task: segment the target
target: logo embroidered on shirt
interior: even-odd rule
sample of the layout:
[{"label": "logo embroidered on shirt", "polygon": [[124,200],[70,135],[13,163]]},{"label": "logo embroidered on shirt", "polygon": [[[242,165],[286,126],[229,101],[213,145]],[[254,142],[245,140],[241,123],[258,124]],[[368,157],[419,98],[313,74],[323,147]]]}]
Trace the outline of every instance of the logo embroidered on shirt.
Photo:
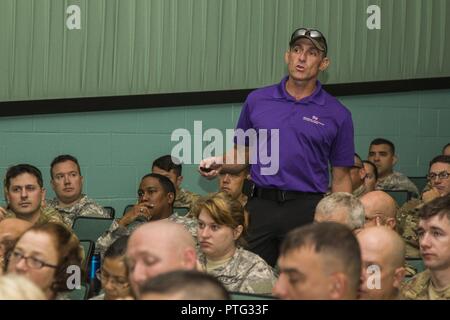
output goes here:
[{"label": "logo embroidered on shirt", "polygon": [[305,121],[306,121],[319,125],[325,126],[325,124],[319,121],[318,122],[319,118],[316,116],[312,116],[312,118],[309,118],[304,116],[303,119]]}]

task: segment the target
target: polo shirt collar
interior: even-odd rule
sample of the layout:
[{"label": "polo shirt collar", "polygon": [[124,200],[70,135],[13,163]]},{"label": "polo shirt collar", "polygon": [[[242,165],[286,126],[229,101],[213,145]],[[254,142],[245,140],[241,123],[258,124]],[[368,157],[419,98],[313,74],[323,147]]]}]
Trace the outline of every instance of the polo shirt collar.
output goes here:
[{"label": "polo shirt collar", "polygon": [[278,90],[275,90],[274,94],[274,98],[285,99],[294,103],[307,104],[311,103],[322,106],[325,105],[325,98],[324,93],[322,89],[322,86],[319,80],[316,81],[316,87],[312,94],[309,96],[297,101],[297,100],[288,93],[286,89],[286,83],[288,79],[288,76],[285,76],[281,81],[278,86]]}]

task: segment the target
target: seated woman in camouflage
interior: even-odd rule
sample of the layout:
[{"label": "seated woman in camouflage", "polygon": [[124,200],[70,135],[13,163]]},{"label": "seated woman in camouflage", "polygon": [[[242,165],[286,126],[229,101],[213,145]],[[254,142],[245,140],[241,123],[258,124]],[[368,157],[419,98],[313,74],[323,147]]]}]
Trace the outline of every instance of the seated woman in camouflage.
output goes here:
[{"label": "seated woman in camouflage", "polygon": [[221,192],[200,199],[195,206],[193,212],[198,221],[197,235],[202,254],[199,259],[202,269],[208,273],[214,275],[230,292],[238,292],[264,294],[271,294],[272,288],[277,279],[271,267],[259,256],[242,248],[242,237],[247,227],[247,215],[240,202]]}]

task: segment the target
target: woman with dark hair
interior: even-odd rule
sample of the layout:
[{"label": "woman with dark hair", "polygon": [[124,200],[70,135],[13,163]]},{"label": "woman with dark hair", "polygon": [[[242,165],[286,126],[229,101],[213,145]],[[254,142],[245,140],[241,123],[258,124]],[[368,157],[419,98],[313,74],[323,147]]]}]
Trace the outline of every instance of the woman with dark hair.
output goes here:
[{"label": "woman with dark hair", "polygon": [[68,287],[72,282],[68,281],[71,276],[75,274],[77,269],[80,277],[84,274],[81,269],[82,253],[78,238],[70,231],[60,224],[50,222],[48,223],[34,226],[28,230],[21,236],[8,256],[7,272],[14,273],[22,275],[34,282],[44,293],[48,299],[55,299],[63,297],[59,294],[74,289]]},{"label": "woman with dark hair", "polygon": [[199,199],[195,205],[193,213],[198,220],[198,228],[197,235],[202,255],[199,259],[203,270],[215,276],[229,291],[238,292],[264,294],[271,294],[272,288],[276,280],[273,270],[261,257],[243,248],[244,242],[242,238],[246,231],[248,223],[247,214],[239,201],[231,198],[228,194],[221,192]]}]

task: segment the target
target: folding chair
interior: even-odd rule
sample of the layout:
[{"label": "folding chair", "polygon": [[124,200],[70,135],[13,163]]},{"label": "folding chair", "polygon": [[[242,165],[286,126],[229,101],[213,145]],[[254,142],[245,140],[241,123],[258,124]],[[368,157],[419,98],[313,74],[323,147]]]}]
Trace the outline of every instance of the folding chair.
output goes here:
[{"label": "folding chair", "polygon": [[68,294],[68,298],[71,300],[86,300],[88,299],[89,289],[89,285],[88,283],[84,283],[83,285],[82,283],[79,289],[75,289],[69,292]]},{"label": "folding chair", "polygon": [[422,176],[424,177],[407,177],[415,184],[419,191],[421,193],[427,184],[428,182],[428,180],[426,176]]},{"label": "folding chair", "polygon": [[84,270],[88,270],[90,262],[94,252],[95,245],[93,241],[89,240],[80,240],[80,244],[83,248],[83,254],[84,252],[83,261],[83,266]]},{"label": "folding chair", "polygon": [[78,217],[74,220],[73,227],[73,231],[77,236],[80,239],[93,241],[95,243],[98,238],[107,230],[108,230],[113,220],[113,219],[109,218],[89,217]]},{"label": "folding chair", "polygon": [[387,193],[392,197],[394,198],[398,205],[400,207],[406,202],[410,200],[411,198],[411,194],[409,191],[405,190],[381,190]]}]

